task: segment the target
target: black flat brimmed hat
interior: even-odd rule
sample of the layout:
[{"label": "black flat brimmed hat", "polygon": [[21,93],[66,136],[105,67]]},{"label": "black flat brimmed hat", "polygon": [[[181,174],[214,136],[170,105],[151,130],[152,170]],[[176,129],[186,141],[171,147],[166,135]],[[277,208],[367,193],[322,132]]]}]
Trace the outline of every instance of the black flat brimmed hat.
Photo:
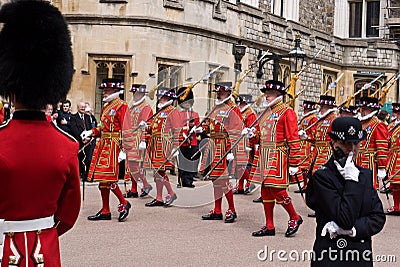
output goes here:
[{"label": "black flat brimmed hat", "polygon": [[254,101],[252,97],[252,95],[246,94],[239,94],[236,100],[237,103],[243,102],[248,103],[253,103]]},{"label": "black flat brimmed hat", "polygon": [[145,84],[132,84],[132,85],[129,91],[134,93],[135,92],[144,93],[148,93],[148,91]]},{"label": "black flat brimmed hat", "polygon": [[379,100],[377,98],[371,97],[361,97],[359,101],[357,106],[360,107],[367,107],[375,109],[380,109]]},{"label": "black flat brimmed hat", "polygon": [[331,132],[328,133],[332,140],[339,140],[349,142],[358,143],[366,138],[366,131],[362,129],[362,125],[359,119],[352,117],[340,117],[335,119],[332,123],[332,127]]},{"label": "black flat brimmed hat", "polygon": [[304,100],[303,103],[303,109],[312,109],[312,110],[316,109],[316,105],[317,103],[313,101]]},{"label": "black flat brimmed hat", "polygon": [[220,83],[216,83],[214,88],[214,92],[227,91],[231,91],[233,90],[232,83],[233,82],[218,82]]},{"label": "black flat brimmed hat", "polygon": [[400,103],[392,103],[392,112],[400,112]]},{"label": "black flat brimmed hat", "polygon": [[117,90],[124,89],[124,84],[120,79],[112,78],[105,78],[104,80],[103,78],[101,85],[100,83],[99,89],[107,89],[105,88],[113,89]]},{"label": "black flat brimmed hat", "polygon": [[159,87],[157,91],[157,96],[160,98],[164,96],[169,97],[169,98],[174,100],[176,99],[176,95],[175,90],[167,87]]},{"label": "black flat brimmed hat", "polygon": [[264,93],[269,90],[274,90],[280,92],[281,94],[285,94],[286,93],[285,86],[282,82],[274,80],[269,80],[267,81],[266,81],[264,86],[259,90],[263,93]]},{"label": "black flat brimmed hat", "polygon": [[349,107],[345,107],[343,106],[339,107],[339,111],[341,112],[345,112],[353,114],[353,115],[357,115],[358,111],[358,107],[350,105]]},{"label": "black flat brimmed hat", "polygon": [[318,103],[319,105],[323,105],[332,106],[332,107],[336,106],[336,104],[335,97],[333,96],[322,95],[321,94],[320,99]]}]

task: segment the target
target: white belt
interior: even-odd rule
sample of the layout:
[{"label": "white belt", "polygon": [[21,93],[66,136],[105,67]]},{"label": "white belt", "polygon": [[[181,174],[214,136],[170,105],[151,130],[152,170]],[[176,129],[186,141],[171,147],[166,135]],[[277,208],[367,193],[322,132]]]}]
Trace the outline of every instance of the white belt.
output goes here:
[{"label": "white belt", "polygon": [[3,219],[0,219],[0,263],[3,255],[3,246],[6,233],[11,233],[28,232],[51,228],[54,226],[54,215],[51,216],[37,219],[17,221],[7,221]]}]

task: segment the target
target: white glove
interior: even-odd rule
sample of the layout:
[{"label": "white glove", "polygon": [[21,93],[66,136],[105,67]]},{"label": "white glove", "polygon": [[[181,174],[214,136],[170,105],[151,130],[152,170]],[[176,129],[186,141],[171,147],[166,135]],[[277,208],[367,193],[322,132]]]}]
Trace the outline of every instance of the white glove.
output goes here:
[{"label": "white glove", "polygon": [[296,174],[297,173],[299,168],[297,167],[289,167],[289,175],[291,175],[291,176]]},{"label": "white glove", "polygon": [[202,133],[203,131],[203,130],[202,126],[198,126],[200,127],[192,127],[196,129],[194,130],[196,134],[197,133]]},{"label": "white glove", "polygon": [[147,146],[145,141],[141,141],[139,144],[138,148],[140,149],[138,150],[146,150],[146,148]]},{"label": "white glove", "polygon": [[147,122],[145,121],[141,121],[138,125],[138,127],[142,129],[146,129],[148,126]]},{"label": "white glove", "polygon": [[308,136],[306,132],[307,131],[302,130],[301,129],[298,133],[300,139],[305,140],[309,137]]},{"label": "white glove", "polygon": [[196,126],[192,127],[188,134],[190,135],[196,132]]},{"label": "white glove", "polygon": [[251,147],[247,147],[246,145],[245,150],[247,152],[253,151],[252,150],[252,148]]},{"label": "white glove", "polygon": [[82,132],[80,136],[82,140],[86,140],[85,139],[92,136],[93,135],[93,131],[91,130],[86,130]]},{"label": "white glove", "polygon": [[252,128],[247,128],[247,127],[243,129],[241,135],[246,136],[246,138],[250,139],[250,138],[254,137],[254,133],[255,129],[254,127]]},{"label": "white glove", "polygon": [[387,174],[385,169],[378,169],[378,171],[377,175],[379,180],[383,180],[386,176]]},{"label": "white glove", "polygon": [[355,235],[355,230],[354,226],[351,230],[345,230],[339,227],[334,221],[329,221],[331,222],[326,223],[321,232],[321,236],[326,236],[326,235],[329,231],[330,237],[331,239],[335,238],[339,235],[346,235],[354,237]]},{"label": "white glove", "polygon": [[175,148],[171,151],[172,158],[173,157],[178,157],[179,155],[179,150]]},{"label": "white glove", "polygon": [[351,180],[355,182],[358,182],[358,177],[360,172],[355,165],[353,161],[353,152],[350,152],[346,161],[344,168],[341,167],[339,163],[335,160],[334,162],[338,170],[345,180]]},{"label": "white glove", "polygon": [[235,158],[233,153],[228,153],[226,157],[226,160],[230,162],[231,161]]},{"label": "white glove", "polygon": [[118,156],[118,163],[119,163],[124,160],[126,160],[126,153],[122,151],[121,150]]}]

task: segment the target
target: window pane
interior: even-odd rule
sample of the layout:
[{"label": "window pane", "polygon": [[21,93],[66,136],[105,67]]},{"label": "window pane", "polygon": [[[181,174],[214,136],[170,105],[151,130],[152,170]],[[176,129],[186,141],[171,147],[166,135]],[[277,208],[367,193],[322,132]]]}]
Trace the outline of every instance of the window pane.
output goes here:
[{"label": "window pane", "polygon": [[349,3],[350,7],[350,14],[349,33],[349,37],[352,38],[357,37],[361,37],[362,14],[362,2],[352,2],[354,3]]},{"label": "window pane", "polygon": [[[369,37],[377,37],[379,36],[379,32],[377,26],[379,26],[380,3],[379,1],[373,1],[371,2],[367,2],[367,12],[366,31],[366,36]],[[375,26],[377,27],[372,27]]]}]

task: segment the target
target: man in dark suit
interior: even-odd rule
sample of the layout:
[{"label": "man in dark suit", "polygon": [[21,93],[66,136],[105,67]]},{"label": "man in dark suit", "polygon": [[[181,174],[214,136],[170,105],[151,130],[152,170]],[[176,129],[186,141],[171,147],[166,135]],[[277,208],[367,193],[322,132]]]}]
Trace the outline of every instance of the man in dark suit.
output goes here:
[{"label": "man in dark suit", "polygon": [[311,266],[373,266],[372,247],[371,237],[381,231],[385,223],[385,217],[382,204],[372,183],[372,174],[370,170],[355,165],[354,161],[358,153],[361,141],[366,138],[366,133],[362,128],[361,122],[357,119],[352,117],[341,117],[334,120],[332,124],[332,129],[329,133],[333,150],[333,154],[329,160],[315,172],[307,188],[306,195],[306,201],[308,206],[315,211],[317,224],[316,231],[316,238],[313,249],[315,253],[312,261]]},{"label": "man in dark suit", "polygon": [[[83,102],[77,103],[77,113],[72,115],[70,119],[70,127],[72,135],[78,140],[80,145],[80,149],[85,146],[86,143],[90,141],[90,139],[83,140],[80,136],[82,132],[88,129],[92,129],[91,123],[91,119],[89,115],[85,113],[86,104]],[[82,179],[86,179],[87,177],[89,166],[90,163],[86,160],[90,152],[91,145],[87,145],[84,150],[81,151],[78,155],[80,171],[80,175]]]}]

